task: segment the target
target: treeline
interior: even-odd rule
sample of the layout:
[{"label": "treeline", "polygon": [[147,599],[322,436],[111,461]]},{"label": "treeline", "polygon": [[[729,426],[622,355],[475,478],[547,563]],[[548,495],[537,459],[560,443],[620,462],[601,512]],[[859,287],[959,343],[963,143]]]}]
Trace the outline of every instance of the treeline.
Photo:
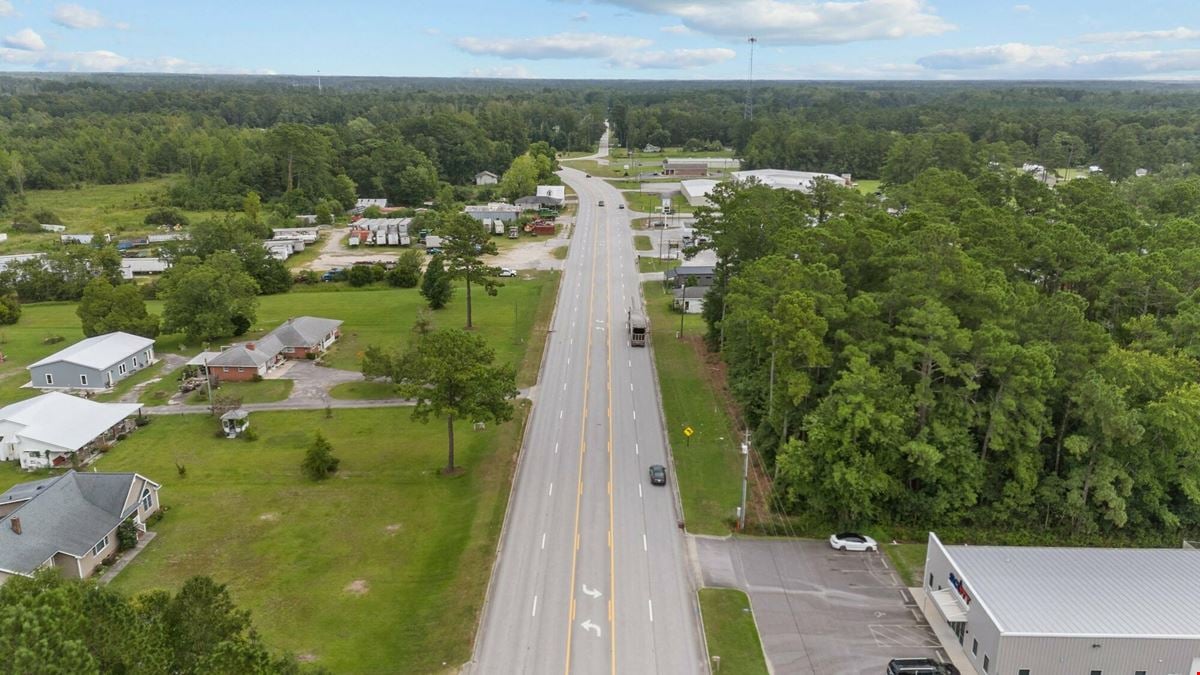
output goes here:
[{"label": "treeline", "polygon": [[568,94],[546,91],[497,96],[491,92],[395,89],[328,91],[285,89],[269,83],[249,84],[230,81],[221,86],[203,88],[160,79],[156,88],[137,87],[138,79],[65,82],[0,77],[0,147],[0,206],[8,206],[26,190],[69,187],[87,183],[124,183],[167,174],[183,174],[164,201],[169,205],[193,209],[237,209],[251,190],[288,213],[311,213],[319,202],[332,201],[348,206],[358,197],[385,197],[398,204],[418,205],[450,186],[467,184],[482,169],[499,174],[534,143],[543,142],[559,150],[591,148],[602,132],[605,115],[602,97],[579,92]]},{"label": "treeline", "polygon": [[973,179],[958,171],[927,169],[880,200],[824,183],[810,195],[761,187],[718,188],[715,209],[699,219],[721,261],[704,309],[710,343],[728,364],[729,384],[768,463],[780,510],[844,524],[888,524],[914,528],[964,526],[1082,537],[1180,535],[1200,526],[1200,177],[1160,175],[1113,184],[1102,178],[1070,181],[1053,189],[1010,169],[979,172]]}]

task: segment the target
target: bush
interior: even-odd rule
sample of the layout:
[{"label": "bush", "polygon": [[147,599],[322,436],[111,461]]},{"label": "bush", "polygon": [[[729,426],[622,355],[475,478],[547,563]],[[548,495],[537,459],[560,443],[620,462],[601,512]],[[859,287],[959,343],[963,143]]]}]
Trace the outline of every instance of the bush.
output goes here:
[{"label": "bush", "polygon": [[374,273],[371,266],[367,265],[354,265],[349,270],[347,274],[347,279],[352,287],[362,287],[368,285],[374,281]]},{"label": "bush", "polygon": [[261,374],[256,373],[251,379],[251,381],[256,383],[258,382],[262,382],[264,378]]},{"label": "bush", "polygon": [[387,279],[390,286],[402,288],[415,288],[420,282],[424,255],[416,249],[407,249],[399,256],[395,268],[388,272]]},{"label": "bush", "polygon": [[314,352],[307,352],[305,356],[306,359],[312,361],[312,360],[316,360],[317,356],[318,355]]},{"label": "bush", "polygon": [[321,433],[318,431],[314,441],[307,451],[301,466],[303,473],[312,480],[321,481],[337,471],[340,460],[333,456],[331,446]]},{"label": "bush", "polygon": [[121,552],[134,548],[138,540],[136,528],[131,520],[124,520],[118,526],[116,532],[116,536],[118,543],[118,551]]},{"label": "bush", "polygon": [[48,209],[42,209],[32,213],[32,219],[39,224],[63,224],[61,219],[53,212]]},{"label": "bush", "polygon": [[241,434],[241,439],[247,442],[253,442],[257,441],[259,437],[254,429],[250,428],[246,428]]},{"label": "bush", "polygon": [[[135,419],[135,423],[137,427],[142,427],[146,426],[150,424],[152,420],[149,416],[144,415],[140,415]],[[163,393],[162,391],[157,393]]]},{"label": "bush", "polygon": [[182,212],[177,209],[169,207],[160,207],[147,214],[144,219],[144,224],[149,225],[165,226],[174,225],[189,225],[189,220]]},{"label": "bush", "polygon": [[50,345],[59,343],[64,341],[65,337],[58,335],[49,335],[42,340],[42,344],[46,345]]}]

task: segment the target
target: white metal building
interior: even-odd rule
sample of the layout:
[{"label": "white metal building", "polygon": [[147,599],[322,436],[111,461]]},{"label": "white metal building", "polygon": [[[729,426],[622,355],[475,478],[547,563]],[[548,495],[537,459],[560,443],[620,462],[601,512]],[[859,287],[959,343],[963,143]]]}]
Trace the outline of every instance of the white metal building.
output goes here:
[{"label": "white metal building", "polygon": [[923,582],[928,602],[937,606],[926,613],[946,620],[976,671],[989,675],[1182,675],[1200,672],[1200,559],[1200,552],[1181,549],[1121,549],[978,546],[945,546],[930,533]]}]

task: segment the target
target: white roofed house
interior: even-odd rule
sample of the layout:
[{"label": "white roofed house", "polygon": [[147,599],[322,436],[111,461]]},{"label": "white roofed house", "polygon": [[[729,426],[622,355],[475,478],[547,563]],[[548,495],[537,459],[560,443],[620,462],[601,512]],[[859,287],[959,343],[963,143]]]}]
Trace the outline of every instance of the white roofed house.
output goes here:
[{"label": "white roofed house", "polygon": [[536,188],[536,196],[547,197],[557,200],[560,204],[565,202],[566,197],[565,186],[559,185],[538,185]]},{"label": "white roofed house", "polygon": [[474,181],[476,185],[493,185],[498,184],[499,176],[489,171],[480,171],[474,177]]},{"label": "white roofed house", "polygon": [[355,208],[351,209],[350,213],[355,214],[361,214],[367,209],[373,206],[383,209],[387,207],[387,199],[371,198],[365,198],[356,200]]},{"label": "white roofed house", "polygon": [[37,389],[103,391],[155,362],[154,340],[122,332],[115,332],[85,339],[27,366],[31,376],[30,386]]},{"label": "white roofed house", "polygon": [[467,205],[464,209],[464,213],[481,222],[486,219],[497,220],[509,222],[517,219],[521,212],[521,208],[517,206],[500,202],[493,202],[486,205]]},{"label": "white roofed house", "polygon": [[141,404],[101,403],[58,392],[51,392],[0,408],[0,461],[18,461],[23,469],[64,466],[83,461],[94,449],[111,444],[120,436],[133,430],[137,426],[132,418],[140,413]]}]

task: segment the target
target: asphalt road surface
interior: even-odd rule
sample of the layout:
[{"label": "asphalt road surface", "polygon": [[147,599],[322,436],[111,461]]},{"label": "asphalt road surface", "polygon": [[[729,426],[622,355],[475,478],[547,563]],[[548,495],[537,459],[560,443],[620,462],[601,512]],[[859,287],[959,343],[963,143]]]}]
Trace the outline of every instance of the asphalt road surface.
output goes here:
[{"label": "asphalt road surface", "polygon": [[688,572],[684,538],[671,486],[652,486],[647,476],[650,464],[668,465],[669,483],[675,480],[664,447],[663,425],[649,349],[630,347],[627,335],[627,310],[640,311],[642,306],[628,211],[619,209],[621,193],[603,181],[566,168],[559,174],[579,195],[579,215],[566,264],[531,423],[528,429],[470,672],[493,674],[534,673],[707,673],[699,626],[694,584]]}]

